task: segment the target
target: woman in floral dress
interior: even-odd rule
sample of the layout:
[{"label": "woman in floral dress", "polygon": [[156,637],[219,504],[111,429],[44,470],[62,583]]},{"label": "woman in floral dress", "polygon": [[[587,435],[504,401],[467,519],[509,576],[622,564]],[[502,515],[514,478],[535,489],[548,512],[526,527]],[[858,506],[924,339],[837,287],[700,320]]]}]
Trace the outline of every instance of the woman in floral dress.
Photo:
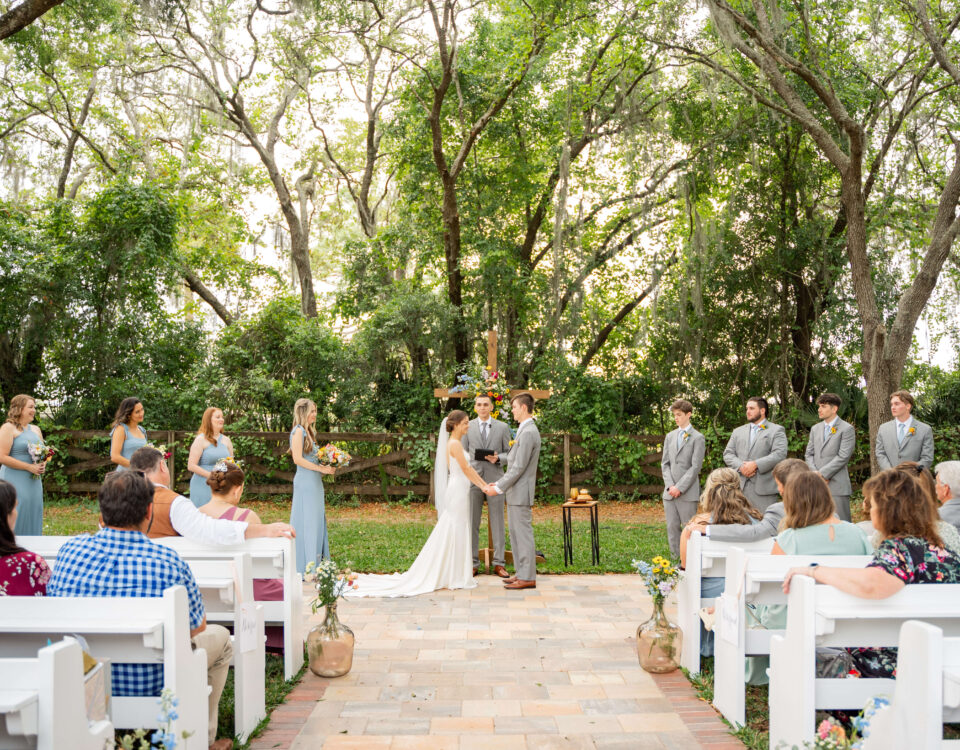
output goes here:
[{"label": "woman in floral dress", "polygon": [[50,569],[41,556],[17,546],[13,531],[18,513],[16,490],[11,483],[0,480],[0,596],[43,596],[46,592],[46,586],[51,574]]},{"label": "woman in floral dress", "polygon": [[[960,558],[944,546],[937,529],[938,515],[924,488],[917,479],[916,472],[893,468],[884,471],[867,481],[863,487],[865,500],[869,505],[871,522],[880,535],[882,540],[867,567],[862,569],[815,567],[796,567],[787,572],[783,589],[788,592],[793,575],[808,575],[820,583],[830,585],[846,593],[867,599],[886,599],[910,584],[960,583]],[[897,649],[893,648],[849,649],[856,668],[863,677],[894,677],[896,672]]]}]

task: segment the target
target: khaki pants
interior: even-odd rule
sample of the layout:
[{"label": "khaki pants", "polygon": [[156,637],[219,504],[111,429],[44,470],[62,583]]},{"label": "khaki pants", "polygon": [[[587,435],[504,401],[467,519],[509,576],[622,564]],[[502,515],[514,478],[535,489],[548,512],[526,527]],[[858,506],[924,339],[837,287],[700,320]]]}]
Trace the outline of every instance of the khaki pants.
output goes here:
[{"label": "khaki pants", "polygon": [[207,656],[208,682],[211,688],[208,703],[209,722],[208,731],[208,742],[212,744],[216,738],[218,722],[218,705],[224,687],[233,653],[229,632],[222,625],[208,624],[204,631],[193,637],[192,642],[195,648],[204,648]]}]

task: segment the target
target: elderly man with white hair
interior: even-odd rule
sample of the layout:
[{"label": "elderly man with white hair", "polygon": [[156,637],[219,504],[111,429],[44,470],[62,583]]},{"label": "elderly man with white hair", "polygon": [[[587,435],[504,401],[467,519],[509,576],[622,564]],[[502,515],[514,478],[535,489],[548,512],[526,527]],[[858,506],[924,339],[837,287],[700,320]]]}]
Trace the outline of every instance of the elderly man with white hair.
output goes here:
[{"label": "elderly man with white hair", "polygon": [[940,462],[935,468],[936,476],[936,487],[938,499],[941,504],[939,511],[941,519],[949,522],[960,530],[960,460]]}]

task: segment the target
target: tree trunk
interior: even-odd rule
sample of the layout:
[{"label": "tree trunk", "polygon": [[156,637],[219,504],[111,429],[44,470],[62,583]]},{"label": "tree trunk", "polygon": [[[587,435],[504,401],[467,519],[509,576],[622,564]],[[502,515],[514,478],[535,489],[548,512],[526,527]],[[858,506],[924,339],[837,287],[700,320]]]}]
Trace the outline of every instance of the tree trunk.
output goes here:
[{"label": "tree trunk", "polygon": [[455,181],[448,175],[442,175],[443,193],[442,217],[444,230],[443,237],[447,276],[448,301],[456,308],[458,329],[454,343],[456,360],[458,364],[466,363],[469,358],[469,349],[467,338],[466,324],[463,312],[462,281],[462,273],[460,268],[461,242],[461,228]]},{"label": "tree trunk", "polygon": [[63,0],[25,0],[0,16],[0,41],[16,33],[30,24],[49,10],[63,2]]}]

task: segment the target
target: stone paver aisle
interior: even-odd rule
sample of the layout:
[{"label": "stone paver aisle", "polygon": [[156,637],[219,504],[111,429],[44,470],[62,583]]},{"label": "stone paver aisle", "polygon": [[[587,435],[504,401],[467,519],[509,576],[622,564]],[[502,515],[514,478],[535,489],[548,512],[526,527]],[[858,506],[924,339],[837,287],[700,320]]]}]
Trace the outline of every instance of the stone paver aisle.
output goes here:
[{"label": "stone paver aisle", "polygon": [[638,576],[607,575],[603,576],[542,576],[536,590],[509,592],[492,576],[480,576],[476,590],[446,591],[410,599],[361,599],[340,604],[341,620],[355,630],[357,641],[353,670],[343,678],[321,679],[310,674],[273,715],[267,732],[251,745],[256,750],[271,748],[342,750],[347,748],[405,750],[553,750],[562,748],[608,750],[712,749],[741,748],[705,702],[692,703],[690,694],[677,695],[680,682],[659,682],[638,667],[634,631],[652,608]]}]

